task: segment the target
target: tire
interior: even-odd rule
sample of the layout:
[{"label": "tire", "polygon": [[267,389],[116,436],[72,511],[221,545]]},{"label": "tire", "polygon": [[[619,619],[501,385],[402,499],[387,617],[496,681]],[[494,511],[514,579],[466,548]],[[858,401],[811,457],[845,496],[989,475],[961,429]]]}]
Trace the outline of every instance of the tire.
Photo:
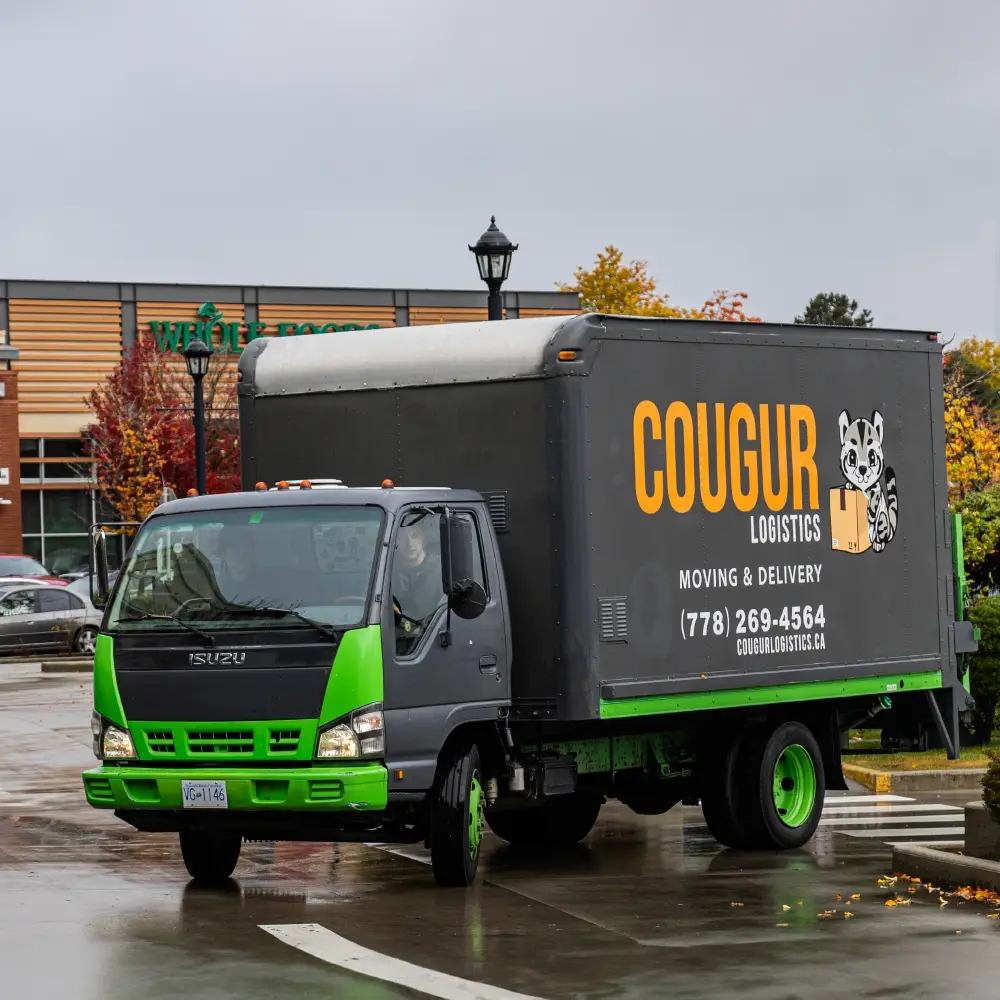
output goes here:
[{"label": "tire", "polygon": [[186,831],[179,834],[182,857],[188,873],[195,882],[207,886],[217,886],[226,883],[234,871],[240,855],[241,847],[241,837],[232,835],[221,835],[192,831]]},{"label": "tire", "polygon": [[742,730],[733,741],[710,759],[703,777],[700,797],[705,822],[714,838],[723,846],[734,849],[742,849],[749,846],[750,838],[738,815],[739,803],[736,792],[737,770],[736,765],[747,733]]},{"label": "tire", "polygon": [[569,846],[579,843],[591,832],[598,818],[604,797],[579,793],[561,796],[545,801],[540,807],[487,813],[487,822],[495,835],[514,846]]},{"label": "tire", "polygon": [[474,882],[478,868],[483,832],[484,801],[481,757],[477,746],[473,744],[455,749],[444,762],[441,779],[431,810],[431,855],[433,874],[438,885],[444,887],[467,887]]},{"label": "tire", "polygon": [[801,847],[811,839],[819,823],[825,796],[825,775],[820,747],[813,733],[803,723],[785,722],[776,728],[759,727],[749,732],[736,759],[733,777],[737,819],[746,835],[746,846],[766,850],[787,850]]},{"label": "tire", "polygon": [[74,645],[75,651],[87,655],[93,655],[96,651],[96,646],[98,631],[96,627],[89,625],[82,628],[77,635]]}]

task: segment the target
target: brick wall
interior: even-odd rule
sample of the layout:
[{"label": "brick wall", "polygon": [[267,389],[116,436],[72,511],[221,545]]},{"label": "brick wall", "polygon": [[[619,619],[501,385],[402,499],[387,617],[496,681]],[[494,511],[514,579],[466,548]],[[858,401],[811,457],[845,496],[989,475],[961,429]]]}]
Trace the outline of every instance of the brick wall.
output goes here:
[{"label": "brick wall", "polygon": [[0,485],[0,500],[6,501],[0,505],[0,554],[20,554],[22,550],[22,520],[19,473],[20,463],[17,376],[17,371],[0,371],[0,385],[4,393],[0,396],[0,468],[9,469],[9,485]]}]

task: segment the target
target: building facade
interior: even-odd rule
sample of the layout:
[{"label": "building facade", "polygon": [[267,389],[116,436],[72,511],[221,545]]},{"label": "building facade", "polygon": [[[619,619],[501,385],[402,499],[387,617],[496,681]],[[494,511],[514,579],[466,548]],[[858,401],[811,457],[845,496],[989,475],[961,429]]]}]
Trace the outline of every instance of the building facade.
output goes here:
[{"label": "building facade", "polygon": [[[0,552],[30,554],[55,574],[85,571],[87,564],[87,530],[97,518],[113,518],[113,512],[102,510],[83,432],[93,419],[86,398],[114,369],[130,346],[147,337],[171,357],[171,365],[183,371],[182,349],[194,338],[206,339],[232,369],[244,344],[261,336],[364,336],[365,329],[487,320],[486,292],[470,291],[97,283],[0,280]],[[557,292],[505,292],[504,303],[506,318],[579,313],[577,295]]]}]

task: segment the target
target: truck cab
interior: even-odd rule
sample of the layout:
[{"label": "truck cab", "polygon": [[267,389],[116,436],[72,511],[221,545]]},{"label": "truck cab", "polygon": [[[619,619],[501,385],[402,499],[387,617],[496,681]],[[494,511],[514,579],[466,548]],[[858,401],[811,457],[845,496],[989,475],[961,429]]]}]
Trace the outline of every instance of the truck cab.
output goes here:
[{"label": "truck cab", "polygon": [[[142,830],[177,832],[191,876],[209,881],[230,875],[244,839],[428,840],[430,816],[424,807],[452,733],[479,730],[479,741],[499,749],[510,697],[505,585],[486,499],[475,492],[443,488],[348,487],[329,481],[288,481],[235,494],[188,498],[164,504],[141,526],[115,587],[103,598],[107,608],[95,658],[94,752],[102,764],[83,775],[87,799]],[[472,767],[464,795],[479,787],[472,821],[442,816],[435,865],[441,880],[465,883],[481,837],[485,779]]]}]

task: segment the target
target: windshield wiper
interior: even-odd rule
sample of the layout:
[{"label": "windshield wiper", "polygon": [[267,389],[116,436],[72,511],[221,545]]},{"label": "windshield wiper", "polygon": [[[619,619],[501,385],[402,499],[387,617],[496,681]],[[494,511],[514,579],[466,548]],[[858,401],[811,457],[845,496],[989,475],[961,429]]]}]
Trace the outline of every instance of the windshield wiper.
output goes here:
[{"label": "windshield wiper", "polygon": [[215,640],[212,635],[174,615],[166,614],[156,614],[145,612],[128,602],[122,602],[126,607],[141,611],[139,615],[121,619],[119,621],[130,622],[148,620],[154,620],[169,621],[177,624],[199,637],[206,646],[215,646]]},{"label": "windshield wiper", "polygon": [[339,635],[336,629],[327,623],[318,621],[303,614],[295,609],[275,607],[256,607],[249,605],[227,604],[225,610],[241,612],[245,614],[278,617],[294,616],[324,635],[332,639],[338,639]]}]

